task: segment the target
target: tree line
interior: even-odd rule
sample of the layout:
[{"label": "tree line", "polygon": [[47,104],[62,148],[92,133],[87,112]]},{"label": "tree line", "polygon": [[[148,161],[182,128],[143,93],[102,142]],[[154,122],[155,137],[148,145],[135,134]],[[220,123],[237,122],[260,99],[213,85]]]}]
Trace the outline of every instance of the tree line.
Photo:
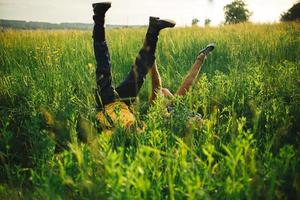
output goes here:
[{"label": "tree line", "polygon": [[31,22],[33,21],[28,22],[19,20],[6,20],[2,19],[1,21],[0,19],[0,27],[5,28],[26,29],[84,29],[92,29],[93,25],[94,24],[80,23],[61,23],[55,24],[57,23],[39,22]]},{"label": "tree line", "polygon": [[[50,29],[48,30],[55,29],[69,29],[86,30],[90,30],[93,28],[93,24],[85,23],[58,23],[38,22],[34,22],[30,21],[30,22],[19,20],[10,20],[0,19],[0,28],[5,29],[11,28],[16,29],[30,30],[41,29]],[[107,25],[107,28],[117,28],[128,27],[128,26],[120,25]],[[130,26],[131,27],[143,27],[141,26]]]},{"label": "tree line", "polygon": [[[250,17],[252,13],[247,7],[246,3],[242,0],[233,0],[232,2],[224,6],[224,14],[225,20],[224,24],[235,24],[239,23],[248,22]],[[293,5],[289,10],[281,14],[280,21],[300,21],[300,1],[299,1]],[[197,24],[200,20],[196,18],[195,17],[192,21],[192,25],[197,25]],[[209,26],[211,21],[210,19],[205,19],[205,26]]]}]

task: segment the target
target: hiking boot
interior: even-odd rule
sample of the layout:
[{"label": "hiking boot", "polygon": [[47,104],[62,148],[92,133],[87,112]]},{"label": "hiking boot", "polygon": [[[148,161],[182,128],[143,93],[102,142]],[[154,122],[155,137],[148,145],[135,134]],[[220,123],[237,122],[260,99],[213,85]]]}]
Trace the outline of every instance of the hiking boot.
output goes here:
[{"label": "hiking boot", "polygon": [[149,19],[149,28],[153,28],[157,30],[158,31],[159,31],[165,28],[173,28],[176,24],[176,22],[172,20],[165,19],[161,19],[157,17],[152,17],[152,15]]},{"label": "hiking boot", "polygon": [[214,50],[215,46],[215,44],[213,43],[208,44],[204,49],[202,49],[198,54],[198,55],[202,54],[202,53],[207,56],[210,52]]},{"label": "hiking boot", "polygon": [[92,4],[93,10],[95,15],[103,16],[111,6],[111,2],[103,2],[99,3],[96,3]]},{"label": "hiking boot", "polygon": [[164,29],[165,28],[170,28],[174,27],[176,23],[175,22],[171,20],[167,20],[161,19],[157,17],[150,17],[149,20],[149,24],[145,39],[144,45],[144,49],[152,55],[156,54],[155,53],[157,43],[160,30]]}]

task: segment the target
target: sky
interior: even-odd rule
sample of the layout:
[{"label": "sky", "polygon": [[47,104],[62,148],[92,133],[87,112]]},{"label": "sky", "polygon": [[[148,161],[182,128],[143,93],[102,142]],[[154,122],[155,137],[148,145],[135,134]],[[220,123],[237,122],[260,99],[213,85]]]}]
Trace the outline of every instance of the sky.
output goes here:
[{"label": "sky", "polygon": [[[224,14],[223,7],[233,0],[111,0],[112,4],[112,8],[108,11],[106,19],[107,24],[130,25],[147,25],[149,16],[157,16],[163,18],[167,18],[175,20],[179,26],[190,26],[193,18],[198,18],[200,25],[204,24],[204,20],[208,18],[212,20],[212,25],[217,25],[224,22]],[[0,19],[9,19],[31,21],[36,21],[56,23],[65,22],[71,22],[92,23],[92,8],[91,4],[100,0],[90,0],[0,0]],[[275,22],[279,20],[281,14],[289,9],[298,0],[246,0],[247,8],[253,13],[249,21],[260,23],[266,23]]]}]

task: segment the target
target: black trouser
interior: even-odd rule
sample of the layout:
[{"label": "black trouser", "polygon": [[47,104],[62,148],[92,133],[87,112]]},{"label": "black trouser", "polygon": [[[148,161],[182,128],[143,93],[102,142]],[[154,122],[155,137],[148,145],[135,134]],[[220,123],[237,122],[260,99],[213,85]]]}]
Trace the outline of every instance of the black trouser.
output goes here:
[{"label": "black trouser", "polygon": [[[147,34],[143,48],[139,52],[139,54],[136,59],[129,73],[126,78],[118,87],[114,88],[112,85],[112,79],[110,57],[109,50],[106,41],[95,37],[101,31],[103,35],[104,27],[99,25],[95,24],[93,33],[94,43],[94,51],[97,64],[96,71],[96,79],[97,85],[96,100],[98,108],[102,108],[106,105],[117,100],[123,101],[128,104],[132,103],[135,99],[144,81],[149,69],[153,66],[155,59],[154,53],[155,51],[157,40],[157,36]],[[151,49],[151,51],[148,50]]]}]

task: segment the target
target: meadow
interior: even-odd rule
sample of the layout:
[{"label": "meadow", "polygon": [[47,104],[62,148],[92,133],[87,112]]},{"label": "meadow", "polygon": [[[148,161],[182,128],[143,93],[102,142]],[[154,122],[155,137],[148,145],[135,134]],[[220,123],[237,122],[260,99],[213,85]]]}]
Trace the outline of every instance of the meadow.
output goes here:
[{"label": "meadow", "polygon": [[[78,137],[77,124],[79,115],[89,119],[97,127],[94,95],[95,83],[95,63],[90,31],[27,31],[5,30],[0,33],[0,199],[300,199],[300,38],[300,23],[282,23],[261,25],[244,24],[220,27],[205,27],[178,28],[163,31],[160,37],[156,54],[157,64],[162,76],[163,86],[175,92],[197,55],[198,51],[211,42],[216,42],[216,48],[206,61],[194,86],[185,97],[174,99],[174,111],[168,119],[163,116],[164,104],[160,98],[153,106],[149,106],[148,101],[151,91],[151,80],[147,79],[133,108],[140,123],[148,124],[141,132],[133,129],[128,133],[121,128],[114,128],[112,135],[104,134],[100,131],[90,144],[81,143]],[[107,31],[107,38],[110,50],[115,84],[119,84],[128,72],[142,44],[146,29],[113,29]],[[54,137],[44,127],[41,109],[47,109],[57,121],[69,125],[60,135]],[[193,123],[188,127],[186,123],[190,111],[202,113],[204,122],[202,128]]]}]

